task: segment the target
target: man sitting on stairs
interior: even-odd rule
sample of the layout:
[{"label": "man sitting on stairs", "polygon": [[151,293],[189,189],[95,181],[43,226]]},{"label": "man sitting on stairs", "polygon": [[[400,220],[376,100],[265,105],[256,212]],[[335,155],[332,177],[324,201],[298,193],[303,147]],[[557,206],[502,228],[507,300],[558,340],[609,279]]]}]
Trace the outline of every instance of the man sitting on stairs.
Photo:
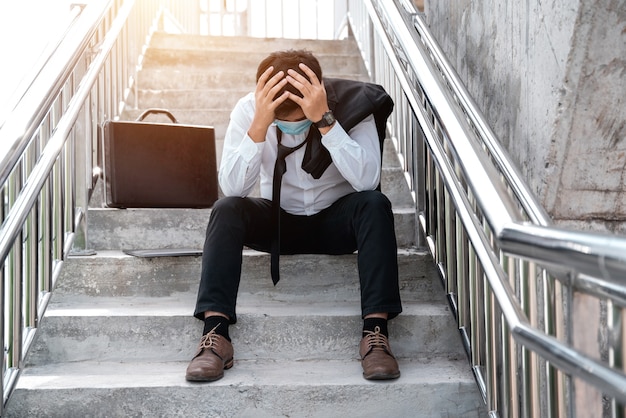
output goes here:
[{"label": "man sitting on stairs", "polygon": [[[385,136],[385,124],[394,104],[381,86],[357,81],[323,78],[319,62],[310,52],[301,50],[273,52],[258,65],[256,91],[240,99],[232,112],[225,139],[219,174],[219,182],[224,195],[214,206],[208,224],[203,252],[201,278],[194,316],[204,321],[204,332],[199,346],[186,371],[187,381],[212,381],[222,378],[225,370],[233,366],[233,350],[228,326],[236,322],[235,308],[242,266],[243,246],[271,253],[271,275],[275,286],[279,279],[278,254],[352,254],[356,249],[360,283],[363,332],[359,348],[364,378],[377,380],[398,378],[401,372],[389,346],[387,322],[401,312],[398,277],[397,248],[391,203],[380,190],[382,142]],[[261,198],[248,196],[259,178]]]}]

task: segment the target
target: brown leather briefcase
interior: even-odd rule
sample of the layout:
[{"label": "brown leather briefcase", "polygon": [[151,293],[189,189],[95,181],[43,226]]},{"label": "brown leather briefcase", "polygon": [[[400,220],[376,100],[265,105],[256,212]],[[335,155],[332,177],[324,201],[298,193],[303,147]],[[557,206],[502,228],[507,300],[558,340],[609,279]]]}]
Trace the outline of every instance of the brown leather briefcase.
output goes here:
[{"label": "brown leather briefcase", "polygon": [[[214,128],[209,126],[200,126],[179,124],[169,111],[162,109],[148,109],[140,115],[136,121],[108,121],[103,124],[103,132],[105,201],[106,206],[116,208],[204,208],[211,207],[218,197],[217,173]],[[173,123],[150,123],[142,120],[149,114],[166,114]]]}]

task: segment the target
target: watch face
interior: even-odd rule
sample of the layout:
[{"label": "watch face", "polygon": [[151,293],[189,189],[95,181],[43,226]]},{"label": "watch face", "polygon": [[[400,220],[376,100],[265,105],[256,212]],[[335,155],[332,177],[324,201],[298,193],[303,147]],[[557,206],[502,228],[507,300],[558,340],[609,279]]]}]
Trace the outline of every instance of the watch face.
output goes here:
[{"label": "watch face", "polygon": [[325,113],[320,121],[315,124],[319,128],[326,127],[332,125],[335,121],[336,120],[332,112],[333,111],[330,111]]}]

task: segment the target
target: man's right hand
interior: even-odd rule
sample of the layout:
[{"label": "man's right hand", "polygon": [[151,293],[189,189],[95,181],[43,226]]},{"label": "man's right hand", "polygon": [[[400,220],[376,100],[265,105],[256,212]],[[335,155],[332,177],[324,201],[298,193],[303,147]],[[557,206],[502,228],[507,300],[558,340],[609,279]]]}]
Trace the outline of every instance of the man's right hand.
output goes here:
[{"label": "man's right hand", "polygon": [[264,142],[267,130],[275,118],[275,109],[289,97],[289,93],[286,91],[274,100],[274,98],[287,82],[284,72],[280,71],[270,78],[270,76],[274,68],[271,65],[260,77],[257,83],[255,93],[255,112],[253,121],[247,133],[254,142]]}]

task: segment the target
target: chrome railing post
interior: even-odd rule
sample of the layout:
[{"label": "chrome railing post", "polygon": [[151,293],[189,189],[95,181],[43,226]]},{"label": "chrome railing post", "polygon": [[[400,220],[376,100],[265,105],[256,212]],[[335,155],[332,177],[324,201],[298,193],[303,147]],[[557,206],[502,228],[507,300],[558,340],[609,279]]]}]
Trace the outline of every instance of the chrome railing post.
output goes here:
[{"label": "chrome railing post", "polygon": [[[626,376],[622,363],[597,361],[593,355],[572,347],[572,293],[581,292],[626,306],[626,286],[622,283],[626,272],[626,238],[556,229],[501,145],[409,0],[365,0],[365,13],[360,13],[359,2],[352,0],[349,9],[351,27],[368,68],[393,97],[396,104],[389,128],[407,176],[407,182],[415,199],[417,224],[439,270],[480,388],[492,414],[515,417],[568,416],[575,414],[574,377],[595,386],[609,397],[614,397],[612,412],[623,413],[621,402],[626,404]],[[424,135],[407,134],[408,114],[415,117]],[[620,353],[625,350],[621,344],[613,353]],[[371,33],[361,29],[370,25]]]},{"label": "chrome railing post", "polygon": [[[2,282],[3,312],[1,328],[4,351],[1,386],[5,404],[13,390],[24,357],[32,343],[36,328],[44,313],[65,258],[76,247],[84,252],[88,242],[86,224],[89,198],[98,177],[97,168],[100,164],[98,126],[107,119],[119,117],[138,63],[133,55],[139,56],[149,33],[129,30],[127,26],[136,2],[132,0],[111,0],[87,6],[79,19],[75,19],[56,49],[15,108],[14,112],[0,128],[0,194],[3,199],[0,233],[0,250],[2,261]],[[157,14],[154,2],[138,0],[147,8],[136,14],[133,24],[151,31]],[[154,10],[149,16],[141,13]]]},{"label": "chrome railing post", "polygon": [[[22,328],[21,324],[22,306],[22,293],[21,282],[23,278],[23,274],[21,266],[22,254],[22,234],[20,233],[17,240],[14,242],[8,254],[7,272],[8,278],[19,278],[19,280],[8,280],[9,286],[7,294],[9,299],[8,304],[9,311],[8,326],[8,333],[10,337],[8,351],[8,367],[16,369],[20,367],[22,354]],[[20,190],[23,184],[22,167],[20,167],[12,173],[9,180],[8,193],[9,211],[16,202]]]},{"label": "chrome railing post", "polygon": [[92,162],[93,162],[92,152],[93,148],[92,139],[96,137],[91,127],[90,99],[87,99],[87,105],[82,108],[78,119],[74,126],[73,133],[72,161],[73,171],[69,173],[71,180],[70,189],[73,190],[70,204],[73,211],[72,222],[75,226],[74,237],[71,252],[73,254],[82,254],[87,251],[88,239],[87,216],[88,218],[88,204],[90,193],[93,188]]},{"label": "chrome railing post", "polygon": [[[35,208],[27,217],[23,233],[25,234],[24,259],[24,292],[26,296],[24,299],[24,327],[29,328],[33,328],[37,326],[37,293],[39,289],[38,276],[38,248],[39,242],[38,237],[39,233],[38,222],[39,211]],[[33,170],[36,160],[37,150],[30,146],[24,155],[24,161],[25,171],[29,173]]]}]

